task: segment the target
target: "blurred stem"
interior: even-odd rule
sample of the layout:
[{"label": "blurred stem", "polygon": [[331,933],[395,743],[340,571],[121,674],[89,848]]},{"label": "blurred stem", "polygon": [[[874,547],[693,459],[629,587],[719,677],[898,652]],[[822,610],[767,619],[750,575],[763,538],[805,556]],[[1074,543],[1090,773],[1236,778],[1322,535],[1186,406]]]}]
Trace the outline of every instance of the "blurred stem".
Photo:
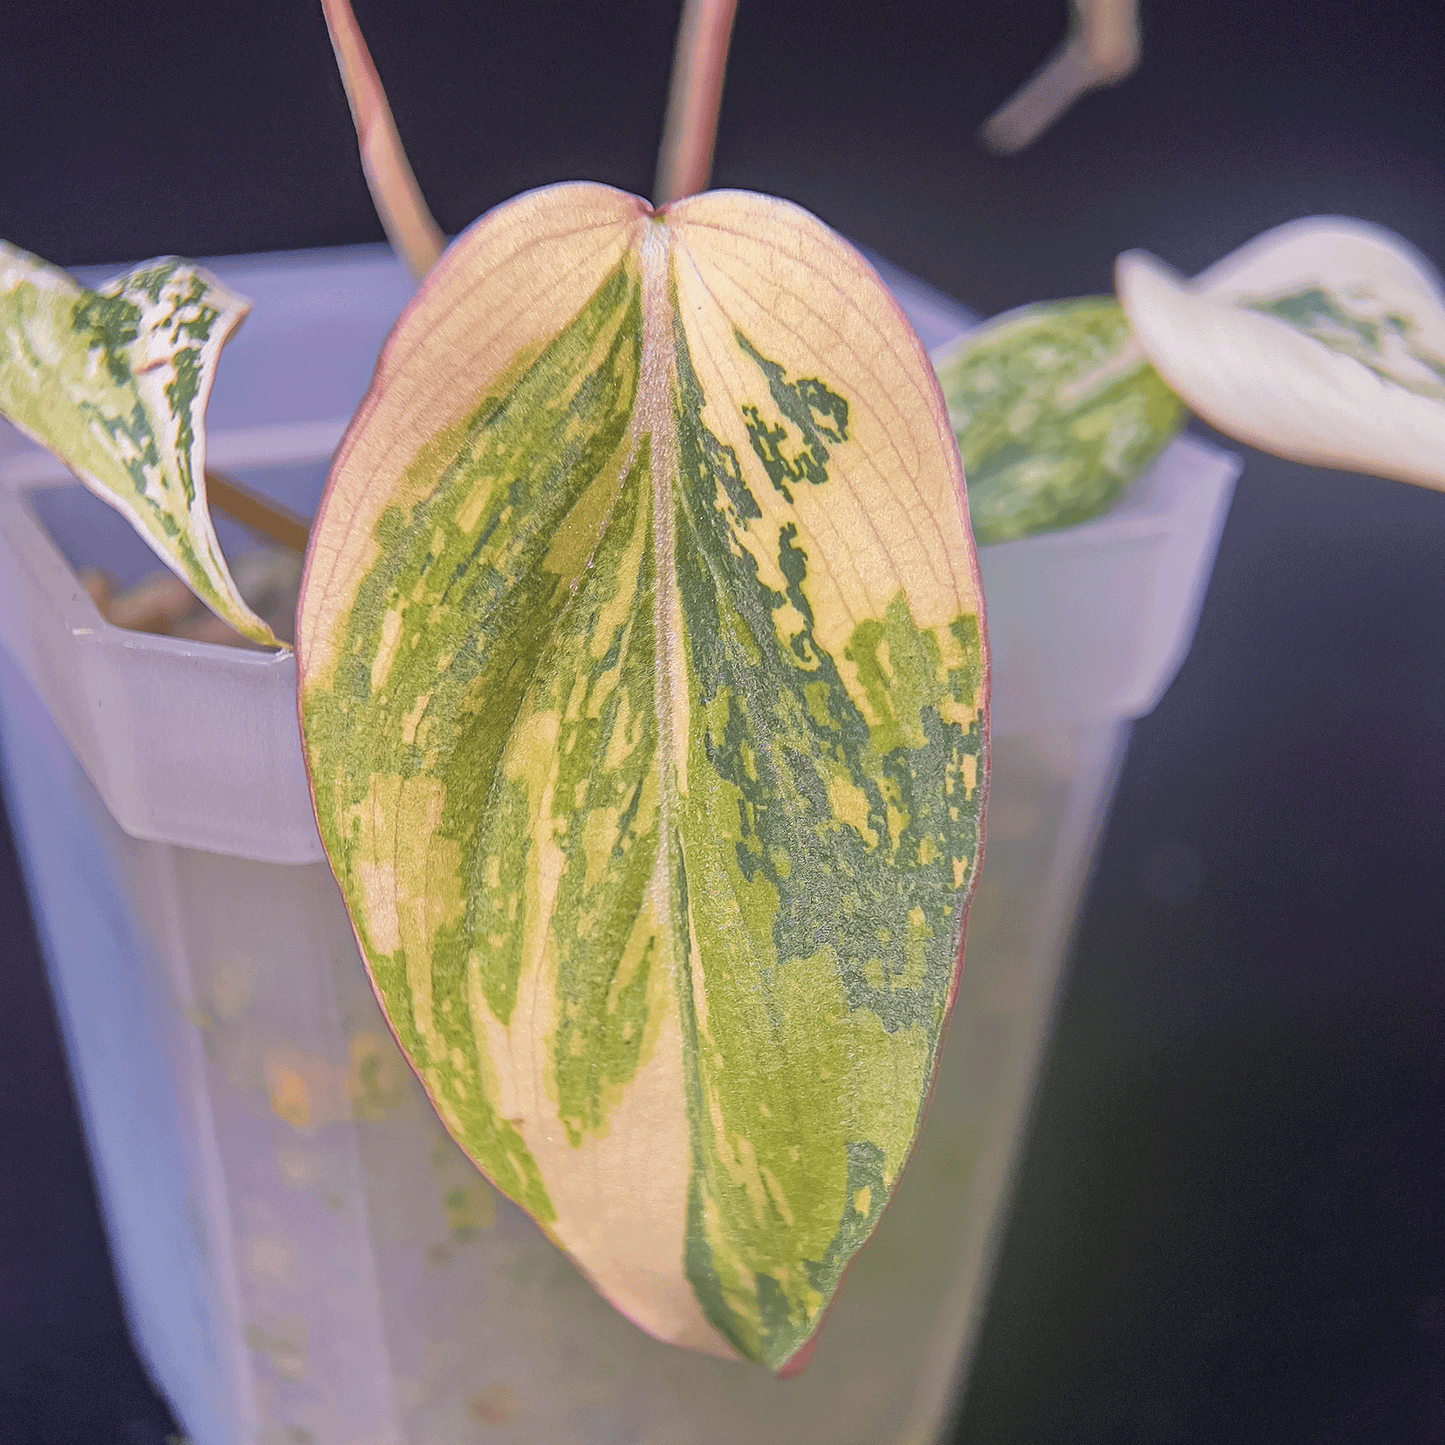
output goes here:
[{"label": "blurred stem", "polygon": [[223,475],[208,469],[205,476],[207,501],[216,510],[292,552],[305,554],[309,531],[307,524],[290,512],[278,507]]},{"label": "blurred stem", "polygon": [[653,198],[657,206],[700,192],[707,186],[711,170],[726,61],[737,0],[684,0],[674,59],[669,98]]},{"label": "blurred stem", "polygon": [[1120,82],[1136,68],[1140,55],[1138,0],[1074,0],[1072,25],[1061,46],[1036,74],[985,123],[980,136],[987,148],[1006,155],[1026,148],[1086,92]]},{"label": "blurred stem", "polygon": [[362,165],[373,201],[391,244],[419,281],[427,274],[445,248],[445,236],[430,213],[403,148],[382,84],[348,0],[321,0],[324,14],[358,136]]}]

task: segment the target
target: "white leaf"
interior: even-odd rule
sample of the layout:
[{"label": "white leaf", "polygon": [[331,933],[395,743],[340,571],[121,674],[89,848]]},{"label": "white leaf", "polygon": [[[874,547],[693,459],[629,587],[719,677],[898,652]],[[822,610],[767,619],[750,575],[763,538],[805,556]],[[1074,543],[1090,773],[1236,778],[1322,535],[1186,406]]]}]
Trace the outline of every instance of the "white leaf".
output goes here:
[{"label": "white leaf", "polygon": [[1445,298],[1437,272],[1402,239],[1378,227],[1343,218],[1310,218],[1273,229],[1187,282],[1143,252],[1121,255],[1115,273],[1119,297],[1140,344],[1156,368],[1191,408],[1221,431],[1264,450],[1310,464],[1359,470],[1445,490]]}]

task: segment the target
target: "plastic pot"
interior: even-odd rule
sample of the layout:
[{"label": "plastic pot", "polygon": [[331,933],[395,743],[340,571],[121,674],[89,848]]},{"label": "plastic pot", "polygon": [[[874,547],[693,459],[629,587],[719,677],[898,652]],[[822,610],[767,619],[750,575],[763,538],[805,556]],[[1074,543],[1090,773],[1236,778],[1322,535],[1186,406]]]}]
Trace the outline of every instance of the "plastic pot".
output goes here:
[{"label": "plastic pot", "polygon": [[[138,1350],[194,1445],[453,1445],[507,1439],[559,1445],[921,1445],[941,1438],[962,1376],[1076,910],[1131,720],[1153,708],[1186,653],[1237,468],[1235,459],[1189,438],[1178,440],[1114,513],[1085,527],[983,549],[994,665],[993,770],[987,848],[957,1005],[922,1142],[874,1241],[852,1267],[810,1367],[795,1381],[656,1344],[608,1307],[520,1212],[495,1194],[445,1136],[380,1017],[311,819],[295,716],[293,659],[118,630],[101,620],[73,569],[100,563],[127,581],[156,565],[125,523],[7,429],[0,431],[0,712],[7,799],[60,1014],[117,1271]],[[327,461],[410,285],[387,253],[367,248],[213,264],[256,308],[223,359],[210,411],[210,462],[305,513],[316,505]],[[968,324],[968,313],[888,273],[928,344],[944,344]]]}]

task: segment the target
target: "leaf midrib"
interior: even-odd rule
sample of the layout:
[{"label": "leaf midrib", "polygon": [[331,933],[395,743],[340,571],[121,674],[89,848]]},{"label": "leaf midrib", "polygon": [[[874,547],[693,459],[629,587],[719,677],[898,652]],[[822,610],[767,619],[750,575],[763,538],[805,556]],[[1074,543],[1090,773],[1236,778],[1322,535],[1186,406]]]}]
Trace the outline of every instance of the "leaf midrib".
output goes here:
[{"label": "leaf midrib", "polygon": [[677,615],[676,538],[671,492],[678,467],[677,421],[673,400],[677,388],[675,336],[672,324],[671,247],[668,229],[662,220],[645,220],[641,246],[643,342],[639,370],[638,402],[633,421],[634,446],[643,433],[650,435],[654,580],[654,705],[657,718],[658,775],[657,784],[659,843],[651,886],[658,918],[670,918],[675,866],[673,824],[676,807],[676,749],[674,705],[681,683],[680,639],[668,624]]}]

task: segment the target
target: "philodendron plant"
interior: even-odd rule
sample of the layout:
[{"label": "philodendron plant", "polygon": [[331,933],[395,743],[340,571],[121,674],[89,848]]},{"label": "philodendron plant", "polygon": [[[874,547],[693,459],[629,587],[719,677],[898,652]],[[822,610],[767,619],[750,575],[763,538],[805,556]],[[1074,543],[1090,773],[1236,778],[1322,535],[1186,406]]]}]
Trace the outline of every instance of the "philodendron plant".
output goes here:
[{"label": "philodendron plant", "polygon": [[[506,202],[441,250],[345,0],[324,0],[375,195],[393,239],[424,280],[390,337],[333,465],[310,542],[296,641],[300,720],[319,830],[383,1009],[448,1130],[497,1187],[527,1210],[611,1301],[657,1338],[790,1371],[801,1366],[848,1261],[875,1228],[916,1138],[960,964],[968,901],[981,859],[987,768],[987,658],[973,537],[1000,541],[1082,521],[1108,507],[1194,409],[1223,430],[1284,454],[1445,487],[1445,311],[1437,278],[1399,239],[1353,221],[1305,221],[1270,233],[1188,284],[1138,254],[1120,258],[1118,295],[1026,308],[978,330],[934,369],[868,263],[818,221],[785,201],[704,186],[731,6],[686,6],[657,206],[598,184],[560,184]],[[204,409],[219,351],[245,305],[189,262],[155,261],[95,291],[9,246],[0,254],[0,409],[132,520],[161,557],[244,636],[274,642],[230,580],[206,511]]]}]

